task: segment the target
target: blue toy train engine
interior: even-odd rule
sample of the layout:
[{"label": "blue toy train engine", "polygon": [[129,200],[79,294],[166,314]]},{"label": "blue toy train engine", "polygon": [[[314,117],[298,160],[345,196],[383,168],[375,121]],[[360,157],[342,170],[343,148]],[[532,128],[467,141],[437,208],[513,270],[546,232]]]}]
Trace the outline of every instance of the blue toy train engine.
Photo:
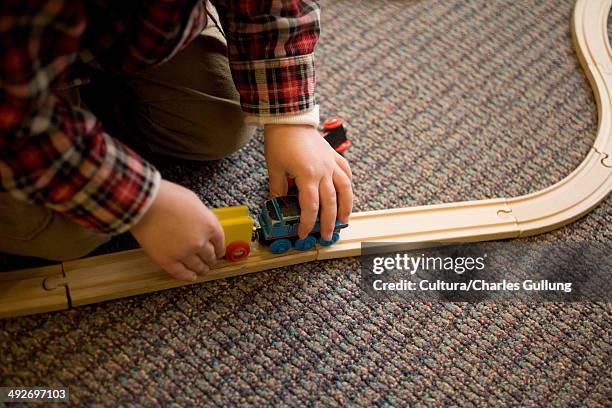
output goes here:
[{"label": "blue toy train engine", "polygon": [[298,238],[297,233],[301,212],[297,196],[291,195],[287,196],[274,198],[266,201],[258,217],[258,226],[256,230],[257,236],[260,242],[268,246],[271,252],[275,254],[281,254],[286,252],[293,246],[299,250],[307,250],[312,249],[316,244],[318,240],[321,246],[328,246],[334,244],[339,238],[340,229],[346,228],[349,224],[343,224],[337,220],[332,237],[331,241],[322,240],[320,237],[320,226],[319,217],[318,215],[313,229],[309,235],[303,239]]}]

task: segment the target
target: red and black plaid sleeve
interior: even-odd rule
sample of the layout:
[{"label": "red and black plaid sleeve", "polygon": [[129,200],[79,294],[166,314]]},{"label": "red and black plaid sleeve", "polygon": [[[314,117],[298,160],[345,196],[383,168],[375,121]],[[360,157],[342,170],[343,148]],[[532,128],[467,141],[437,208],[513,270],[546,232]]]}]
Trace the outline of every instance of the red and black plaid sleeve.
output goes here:
[{"label": "red and black plaid sleeve", "polygon": [[298,114],[315,108],[315,77],[314,50],[320,34],[320,13],[318,2],[313,0],[280,0],[262,1],[214,0],[224,27],[228,43],[228,50],[233,78],[241,97],[242,108],[246,113],[261,116],[270,116],[288,114]]},{"label": "red and black plaid sleeve", "polygon": [[65,214],[78,223],[93,230],[114,234],[128,229],[148,207],[152,201],[160,179],[159,173],[149,164],[123,145],[106,134],[91,113],[71,106],[56,98],[50,90],[62,80],[63,73],[76,58],[87,23],[87,14],[81,1],[49,0],[45,1],[3,0],[0,10],[0,188],[19,199],[41,204]]},{"label": "red and black plaid sleeve", "polygon": [[207,18],[204,0],[150,0],[134,2],[122,0],[91,0],[88,7],[89,27],[85,40],[87,49],[80,54],[82,60],[105,71],[126,74],[131,74],[153,65],[159,64],[170,58],[200,33],[206,24]]}]

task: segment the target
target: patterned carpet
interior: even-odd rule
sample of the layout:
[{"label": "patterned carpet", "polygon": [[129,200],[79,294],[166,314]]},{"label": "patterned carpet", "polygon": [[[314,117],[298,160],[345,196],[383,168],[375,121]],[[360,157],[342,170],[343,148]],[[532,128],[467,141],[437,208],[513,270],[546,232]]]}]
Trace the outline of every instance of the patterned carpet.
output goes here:
[{"label": "patterned carpet", "polygon": [[[428,405],[611,405],[611,310],[609,304],[533,304],[374,302],[359,289],[359,260],[353,258],[302,265],[59,312],[0,321],[0,384],[17,386],[50,385],[69,387],[73,403],[84,406],[151,405],[164,404],[226,406],[244,405],[331,406],[358,405],[403,406],[419,401]],[[524,194],[551,185],[572,171],[588,152],[598,125],[593,95],[572,49],[570,33],[571,0],[525,1],[372,1],[324,0],[323,5],[323,34],[318,50],[319,99],[324,115],[337,115],[349,121],[354,146],[347,155],[355,175],[356,211]],[[209,206],[245,203],[256,210],[268,191],[260,137],[238,153],[219,163],[160,163],[164,176],[194,189]],[[585,219],[533,240],[590,240],[610,244],[612,211],[609,199]],[[126,236],[102,248],[102,252],[134,245]]]}]

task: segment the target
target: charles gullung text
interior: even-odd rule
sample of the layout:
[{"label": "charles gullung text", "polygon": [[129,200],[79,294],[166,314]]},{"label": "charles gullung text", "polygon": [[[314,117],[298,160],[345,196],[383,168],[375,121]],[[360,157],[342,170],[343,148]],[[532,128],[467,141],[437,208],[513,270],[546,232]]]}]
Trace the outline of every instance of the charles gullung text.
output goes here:
[{"label": "charles gullung text", "polygon": [[[526,279],[518,282],[505,280],[492,282],[482,279],[467,280],[462,282],[450,282],[442,280],[425,279],[418,281],[414,281],[407,279],[399,279],[390,282],[382,279],[377,279],[372,282],[374,290],[381,291],[503,291],[554,292],[572,293],[572,282],[557,282],[546,280],[538,280]],[[452,271],[458,275],[473,271],[482,271],[486,265],[486,254],[480,257],[429,257],[422,254],[418,256],[403,254],[396,254],[395,256],[377,257],[373,258],[372,271],[376,276],[389,271],[403,271],[411,276],[420,271]]]},{"label": "charles gullung text", "polygon": [[422,280],[418,282],[403,279],[395,282],[386,282],[382,280],[373,280],[373,290],[382,291],[462,291],[466,292],[473,291],[517,291],[521,290],[528,291],[551,291],[571,293],[572,289],[572,282],[553,282],[546,280],[524,280],[521,282],[514,282],[503,280],[500,282],[492,282],[477,279],[464,282],[449,282],[442,280]]}]

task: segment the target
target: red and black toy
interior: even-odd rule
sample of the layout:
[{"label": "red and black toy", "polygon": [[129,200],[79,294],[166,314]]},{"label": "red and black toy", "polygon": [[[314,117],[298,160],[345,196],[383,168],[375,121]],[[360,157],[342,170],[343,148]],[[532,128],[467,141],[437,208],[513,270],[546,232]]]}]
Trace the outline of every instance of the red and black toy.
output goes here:
[{"label": "red and black toy", "polygon": [[351,143],[347,136],[347,131],[344,126],[342,119],[336,118],[330,118],[332,119],[325,120],[319,129],[320,132],[324,138],[338,153],[342,154],[350,147]]}]

